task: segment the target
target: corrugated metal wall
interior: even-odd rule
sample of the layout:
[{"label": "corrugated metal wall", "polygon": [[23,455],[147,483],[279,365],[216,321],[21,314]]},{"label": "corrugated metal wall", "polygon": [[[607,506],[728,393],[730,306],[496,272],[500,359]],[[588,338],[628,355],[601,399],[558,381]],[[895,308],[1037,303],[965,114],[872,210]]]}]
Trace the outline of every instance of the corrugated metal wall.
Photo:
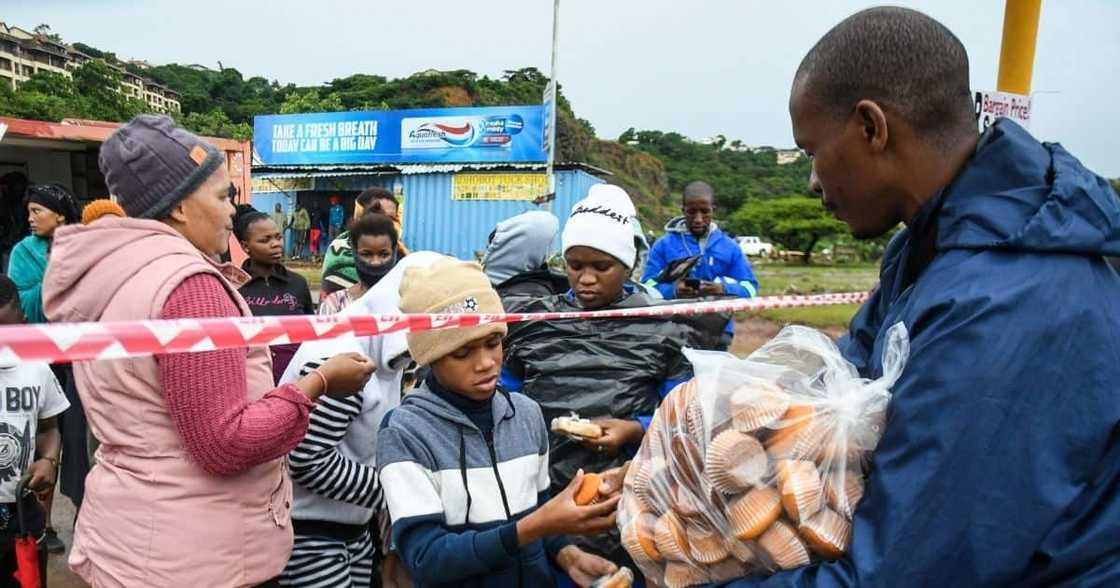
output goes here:
[{"label": "corrugated metal wall", "polygon": [[[488,236],[498,222],[526,211],[537,209],[536,205],[527,201],[451,201],[452,174],[417,174],[403,176],[404,219],[404,241],[411,250],[430,250],[468,260],[475,259],[475,252],[485,252]],[[600,178],[579,170],[557,171],[557,196],[552,209],[563,225],[572,206],[586,195],[591,185],[603,182]]]},{"label": "corrugated metal wall", "polygon": [[[452,173],[426,173],[424,174],[359,176],[316,178],[316,191],[322,193],[324,202],[331,191],[357,191],[377,185],[393,191],[395,182],[399,182],[403,191],[404,241],[411,250],[431,250],[464,259],[473,259],[476,251],[485,251],[488,236],[498,222],[538,207],[527,201],[451,201]],[[557,171],[557,196],[551,211],[560,219],[562,229],[569,212],[576,202],[583,199],[592,185],[603,182],[600,178],[580,170]],[[285,213],[292,213],[298,193],[294,192],[261,192],[253,194],[252,205],[259,210],[271,214],[276,203],[280,203]],[[291,238],[285,249],[291,254]],[[554,246],[559,250],[559,235]]]}]

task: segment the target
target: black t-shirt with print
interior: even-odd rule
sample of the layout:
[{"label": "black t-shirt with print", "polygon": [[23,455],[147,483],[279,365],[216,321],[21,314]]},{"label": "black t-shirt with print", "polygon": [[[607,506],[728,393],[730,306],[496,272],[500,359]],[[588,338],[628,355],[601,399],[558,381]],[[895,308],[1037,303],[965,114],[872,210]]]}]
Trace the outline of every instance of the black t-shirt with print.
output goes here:
[{"label": "black t-shirt with print", "polygon": [[[291,271],[281,265],[276,265],[271,276],[266,277],[254,276],[238,290],[255,316],[309,315],[315,313],[307,281],[299,274]],[[249,267],[248,259],[242,267],[247,271]]]}]

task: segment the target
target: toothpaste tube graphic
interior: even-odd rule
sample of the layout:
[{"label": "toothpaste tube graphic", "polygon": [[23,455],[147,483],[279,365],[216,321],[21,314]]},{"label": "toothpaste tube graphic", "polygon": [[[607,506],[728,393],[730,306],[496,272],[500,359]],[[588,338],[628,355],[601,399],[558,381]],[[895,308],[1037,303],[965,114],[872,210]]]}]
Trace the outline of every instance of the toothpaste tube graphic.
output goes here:
[{"label": "toothpaste tube graphic", "polygon": [[475,147],[511,147],[513,135],[519,134],[525,125],[521,115],[508,115],[481,117],[415,117],[401,119],[401,149],[449,149]]}]

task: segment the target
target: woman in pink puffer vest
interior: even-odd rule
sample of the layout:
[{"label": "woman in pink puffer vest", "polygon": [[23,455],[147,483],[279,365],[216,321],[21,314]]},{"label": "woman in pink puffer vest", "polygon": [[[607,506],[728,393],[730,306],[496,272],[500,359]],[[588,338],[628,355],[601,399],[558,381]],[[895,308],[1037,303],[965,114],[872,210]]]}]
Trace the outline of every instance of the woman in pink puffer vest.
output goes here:
[{"label": "woman in pink puffer vest", "polygon": [[[374,366],[358,354],[338,355],[297,383],[275,388],[266,346],[80,363],[74,366],[79,392],[93,433],[101,443],[76,526],[70,565],[92,586],[273,586],[291,552],[290,516],[291,488],[283,458],[306,434],[310,409],[320,395],[346,396],[361,389]],[[101,148],[100,165],[108,186],[129,216],[58,231],[43,287],[44,306],[51,322],[177,319],[250,315],[235,286],[246,277],[240,270],[213,262],[226,250],[231,222],[230,182],[221,152],[163,117],[141,115],[117,131]]]}]

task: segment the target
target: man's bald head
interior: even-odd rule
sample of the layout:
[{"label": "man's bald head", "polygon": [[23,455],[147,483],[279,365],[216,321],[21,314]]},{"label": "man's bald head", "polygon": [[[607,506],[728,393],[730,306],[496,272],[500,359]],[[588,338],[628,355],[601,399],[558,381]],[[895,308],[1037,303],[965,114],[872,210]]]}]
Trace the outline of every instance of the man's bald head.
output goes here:
[{"label": "man's bald head", "polygon": [[710,184],[700,180],[695,180],[686,184],[683,190],[682,198],[685,204],[691,198],[710,198],[714,204],[714,190]]},{"label": "man's bald head", "polygon": [[969,133],[976,134],[974,109],[969,84],[969,69],[967,52],[959,39],[941,23],[918,11],[894,7],[880,7],[861,11],[842,21],[817,42],[803,60],[795,76],[794,91],[811,97],[840,116],[846,116],[859,100],[871,100],[887,111],[892,111],[905,121],[922,137],[936,147],[947,147]]},{"label": "man's bald head", "polygon": [[689,232],[698,238],[702,238],[710,229],[715,209],[715,196],[713,188],[706,182],[696,180],[686,184],[682,193],[682,210]]}]

